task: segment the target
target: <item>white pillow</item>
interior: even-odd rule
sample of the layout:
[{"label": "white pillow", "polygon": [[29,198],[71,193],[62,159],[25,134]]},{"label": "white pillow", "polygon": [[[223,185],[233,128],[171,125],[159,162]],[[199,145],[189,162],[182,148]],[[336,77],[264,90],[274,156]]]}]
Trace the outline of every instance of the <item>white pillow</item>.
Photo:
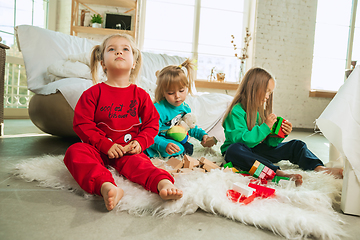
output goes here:
[{"label": "white pillow", "polygon": [[16,27],[17,37],[19,47],[23,55],[27,76],[28,89],[36,93],[40,92],[42,87],[49,83],[48,78],[45,78],[48,66],[59,60],[66,60],[70,54],[71,55],[79,54],[90,51],[94,45],[99,44],[99,42],[66,34],[28,25],[21,25]]}]

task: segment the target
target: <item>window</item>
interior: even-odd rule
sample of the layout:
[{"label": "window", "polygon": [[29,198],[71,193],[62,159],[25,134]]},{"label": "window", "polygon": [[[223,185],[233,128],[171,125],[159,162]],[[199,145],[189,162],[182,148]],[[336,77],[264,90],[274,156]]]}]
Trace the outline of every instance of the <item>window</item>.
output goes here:
[{"label": "window", "polygon": [[22,54],[18,51],[18,47],[16,43],[14,32],[14,26],[26,24],[46,28],[48,21],[47,22],[49,0],[8,0],[0,2],[0,14],[1,18],[0,29],[0,36],[3,38],[2,43],[10,47],[10,49],[6,51],[7,57],[5,68],[4,104],[4,108],[27,108],[32,93],[27,88],[27,83],[25,67],[24,67],[22,59]]},{"label": "window", "polygon": [[47,18],[48,0],[9,0],[5,1],[0,1],[0,15],[2,19],[0,26],[0,33],[4,43],[12,48],[7,54],[10,55],[16,56],[18,55],[15,42],[14,31],[15,26],[24,24],[38,26],[43,28],[47,28]]},{"label": "window", "polygon": [[[318,0],[315,34],[314,52],[312,74],[311,89],[337,91],[343,83],[345,79],[345,69],[350,67],[350,61],[360,61],[360,16],[353,25],[351,22],[352,17],[357,13],[360,15],[359,5],[357,5],[357,0],[345,0],[341,1],[333,0]],[[354,38],[351,37],[352,30],[354,33]],[[353,7],[354,11],[352,12]]]},{"label": "window", "polygon": [[181,1],[169,0],[146,0],[146,14],[143,50],[158,53],[165,53],[171,55],[177,55],[197,59],[197,79],[208,79],[213,68],[218,72],[221,71],[226,74],[226,81],[238,81],[240,61],[234,56],[235,52],[231,40],[231,35],[234,35],[237,46],[241,46],[243,43],[245,25],[243,20],[245,19],[245,0],[224,0],[220,2],[216,0],[185,0]]}]

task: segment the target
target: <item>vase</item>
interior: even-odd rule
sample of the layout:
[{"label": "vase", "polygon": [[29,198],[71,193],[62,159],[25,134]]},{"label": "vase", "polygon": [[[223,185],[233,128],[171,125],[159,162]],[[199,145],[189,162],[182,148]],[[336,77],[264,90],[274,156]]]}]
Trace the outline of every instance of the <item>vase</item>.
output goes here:
[{"label": "vase", "polygon": [[95,28],[100,28],[103,26],[99,23],[92,23],[92,27]]}]

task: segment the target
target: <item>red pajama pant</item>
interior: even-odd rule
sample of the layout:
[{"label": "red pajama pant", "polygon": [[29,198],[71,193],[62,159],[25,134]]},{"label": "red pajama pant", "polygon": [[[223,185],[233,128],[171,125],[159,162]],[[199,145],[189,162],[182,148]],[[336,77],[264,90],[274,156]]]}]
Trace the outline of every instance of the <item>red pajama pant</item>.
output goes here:
[{"label": "red pajama pant", "polygon": [[101,196],[100,190],[103,183],[106,182],[110,182],[116,185],[110,171],[105,167],[108,165],[113,167],[122,175],[132,182],[140,184],[147,190],[158,193],[157,186],[160,180],[167,179],[174,183],[174,179],[167,171],[158,168],[154,166],[149,158],[143,153],[132,155],[126,155],[117,159],[110,159],[91,145],[86,143],[75,143],[67,149],[64,159],[64,163],[74,178],[83,190],[91,194],[96,194]]}]

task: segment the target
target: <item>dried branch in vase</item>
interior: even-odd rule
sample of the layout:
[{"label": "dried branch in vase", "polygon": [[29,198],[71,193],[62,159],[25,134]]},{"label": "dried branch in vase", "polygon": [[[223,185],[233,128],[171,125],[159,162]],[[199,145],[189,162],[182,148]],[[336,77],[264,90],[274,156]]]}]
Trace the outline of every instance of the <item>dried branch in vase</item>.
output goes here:
[{"label": "dried branch in vase", "polygon": [[236,44],[235,43],[235,39],[234,35],[231,35],[232,40],[231,41],[232,44],[235,51],[235,57],[239,59],[241,61],[240,66],[240,77],[239,81],[241,81],[241,77],[243,76],[245,61],[248,57],[247,53],[249,45],[249,43],[252,38],[248,28],[246,28],[246,35],[244,39],[244,46],[241,50],[240,54],[236,53],[237,49],[238,49]]}]

